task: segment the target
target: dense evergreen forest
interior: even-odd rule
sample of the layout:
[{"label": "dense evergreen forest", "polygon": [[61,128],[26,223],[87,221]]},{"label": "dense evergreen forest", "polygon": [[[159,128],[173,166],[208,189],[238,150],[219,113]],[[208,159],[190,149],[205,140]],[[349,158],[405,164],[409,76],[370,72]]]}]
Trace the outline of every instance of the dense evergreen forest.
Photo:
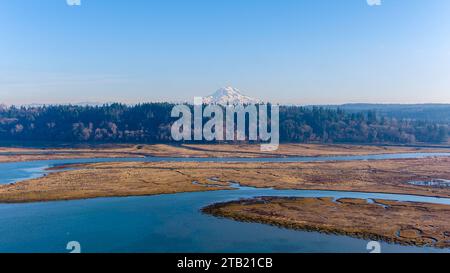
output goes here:
[{"label": "dense evergreen forest", "polygon": [[410,119],[430,121],[439,122],[450,123],[450,104],[367,104],[358,103],[354,104],[332,105],[322,106],[331,109],[341,109],[349,112],[376,111],[377,115],[390,117],[400,119]]},{"label": "dense evergreen forest", "polygon": [[[100,106],[72,106],[68,105],[33,107],[0,107],[0,141],[47,141],[70,142],[111,142],[160,143],[172,141],[170,132],[171,124],[177,119],[169,117],[173,105],[168,103],[149,103],[130,106],[119,104],[112,104]],[[449,135],[449,124],[432,121],[408,119],[397,119],[392,117],[380,116],[374,111],[363,111],[359,112],[313,107],[281,106],[280,111],[280,141],[285,142],[315,142],[338,143],[414,143],[418,142],[431,143],[447,142]]]}]

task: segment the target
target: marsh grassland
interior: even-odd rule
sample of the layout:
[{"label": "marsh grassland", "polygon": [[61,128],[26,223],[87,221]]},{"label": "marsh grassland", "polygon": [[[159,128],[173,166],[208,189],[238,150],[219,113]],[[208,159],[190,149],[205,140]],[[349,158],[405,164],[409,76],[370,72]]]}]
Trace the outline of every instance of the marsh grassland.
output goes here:
[{"label": "marsh grassland", "polygon": [[[450,157],[425,157],[427,158],[344,161],[286,162],[112,162],[64,165],[52,168],[51,172],[42,177],[14,183],[0,185],[0,203],[18,203],[112,197],[138,196],[202,191],[233,190],[228,183],[236,182],[244,186],[263,188],[384,193],[406,194],[450,198],[450,187],[426,186],[450,180]],[[355,237],[377,239],[403,244],[422,246],[450,247],[450,206],[424,203],[399,202],[383,200],[366,201],[362,199],[298,198],[261,197],[253,199],[214,204],[203,209],[205,213],[237,220],[264,223],[289,228],[347,235]],[[47,149],[0,148],[0,162],[78,158],[117,157],[237,157],[252,157],[331,156],[430,152],[448,152],[448,149],[343,145],[317,145],[283,144],[277,152],[269,153],[260,152],[257,145],[120,145],[96,147]],[[417,181],[435,181],[422,184]]]},{"label": "marsh grassland", "polygon": [[363,199],[354,199],[346,198],[335,200],[328,198],[296,198],[263,197],[244,200],[216,204],[204,208],[203,212],[216,216],[234,219],[238,221],[263,223],[287,228],[344,235],[373,240],[380,240],[402,244],[421,246],[431,246],[441,248],[450,247],[450,206],[435,204],[402,202],[383,200],[373,200],[372,204]]},{"label": "marsh grassland", "polygon": [[[275,163],[271,162],[264,163],[190,162],[116,162],[70,165],[58,167],[59,172],[51,173],[43,177],[7,185],[0,185],[0,202],[25,202],[79,199],[99,197],[145,195],[223,189],[219,187],[205,187],[210,184],[222,184],[225,189],[230,181],[238,182],[242,185],[262,188],[269,187],[280,189],[332,190],[408,194],[431,196],[450,197],[450,188],[436,188],[410,184],[409,181],[415,181],[435,179],[450,179],[450,158],[446,157],[435,158],[361,161]],[[65,166],[73,169],[64,170]],[[211,182],[212,177],[217,178]]]},{"label": "marsh grassland", "polygon": [[[65,200],[82,199],[101,197],[116,197],[150,195],[213,190],[222,189],[219,187],[215,188],[196,185],[189,176],[174,169],[165,168],[163,164],[145,164],[138,162],[132,162],[128,164],[124,163],[103,163],[80,165],[68,165],[68,167],[77,168],[73,170],[51,173],[41,178],[29,180],[7,185],[0,185],[0,202],[11,203],[31,202]],[[60,169],[64,167],[57,167],[56,169]]]},{"label": "marsh grassland", "polygon": [[127,158],[146,157],[193,157],[197,158],[220,157],[245,157],[249,158],[268,157],[323,156],[360,155],[378,154],[444,152],[448,152],[450,149],[434,148],[407,147],[393,146],[338,145],[314,144],[281,144],[278,150],[273,152],[261,152],[259,145],[232,145],[224,144],[220,145],[192,144],[177,145],[155,144],[153,145],[105,144],[103,145],[92,145],[71,147],[53,148],[24,148],[0,147],[0,162],[10,162],[63,159],[78,158],[118,158],[123,157]]}]

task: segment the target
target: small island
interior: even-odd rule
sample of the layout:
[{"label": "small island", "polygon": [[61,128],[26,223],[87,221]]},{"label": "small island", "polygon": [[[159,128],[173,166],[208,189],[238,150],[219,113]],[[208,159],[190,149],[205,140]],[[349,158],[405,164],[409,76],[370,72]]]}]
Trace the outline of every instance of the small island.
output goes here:
[{"label": "small island", "polygon": [[259,198],[248,199],[215,204],[204,208],[202,212],[216,216],[230,218],[238,221],[263,223],[285,228],[319,232],[342,235],[372,240],[379,240],[406,245],[425,246],[431,246],[439,248],[450,248],[450,205],[390,201],[386,200],[370,200],[345,198],[336,200],[329,198],[294,198],[272,197],[261,197]]}]

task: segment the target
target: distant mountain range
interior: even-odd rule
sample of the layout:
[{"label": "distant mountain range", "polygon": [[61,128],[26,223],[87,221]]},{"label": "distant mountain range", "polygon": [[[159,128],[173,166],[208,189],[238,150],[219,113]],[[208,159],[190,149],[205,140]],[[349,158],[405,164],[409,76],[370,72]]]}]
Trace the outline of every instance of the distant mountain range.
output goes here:
[{"label": "distant mountain range", "polygon": [[[372,111],[376,112],[378,116],[400,119],[419,120],[448,123],[450,122],[450,104],[382,104],[360,103],[356,103],[352,104],[332,105],[316,105],[306,106],[306,108],[317,107],[332,109],[340,109],[352,113],[365,112]],[[247,96],[241,93],[241,91],[232,87],[225,87],[219,89],[211,95],[203,99],[204,104],[216,104],[225,105],[229,104],[233,105],[238,104],[255,104],[262,103],[261,100]]]},{"label": "distant mountain range", "polygon": [[[351,104],[333,105],[314,105],[302,106],[306,108],[319,107],[329,109],[340,109],[352,113],[375,111],[378,116],[400,119],[423,120],[437,122],[450,123],[450,104],[383,104],[361,103],[349,103]],[[203,103],[208,104],[230,105],[243,104],[256,104],[263,103],[262,100],[244,95],[238,88],[230,87],[224,87],[219,89],[212,94],[203,98]],[[78,106],[101,106],[105,104],[111,104],[113,103],[90,102],[80,102],[78,103],[70,103],[71,105]],[[29,107],[39,107],[52,104],[34,104],[23,105]],[[5,108],[8,106],[0,104],[0,110]],[[286,107],[295,106],[287,104]],[[68,105],[66,104],[55,104],[58,105]]]}]

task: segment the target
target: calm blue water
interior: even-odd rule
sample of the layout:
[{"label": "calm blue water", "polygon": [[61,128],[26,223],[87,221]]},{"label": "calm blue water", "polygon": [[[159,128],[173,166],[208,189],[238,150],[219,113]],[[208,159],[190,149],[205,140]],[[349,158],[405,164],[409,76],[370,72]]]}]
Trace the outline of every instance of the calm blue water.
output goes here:
[{"label": "calm blue water", "polygon": [[[0,252],[68,252],[65,245],[70,241],[79,241],[83,252],[367,252],[366,247],[367,241],[344,236],[328,235],[315,232],[294,231],[260,224],[246,223],[204,215],[198,210],[211,203],[261,196],[337,197],[370,198],[376,198],[392,200],[413,201],[450,204],[450,199],[404,195],[346,192],[258,189],[240,186],[238,190],[174,194],[143,197],[109,198],[24,204],[0,204]],[[9,183],[43,175],[45,168],[59,164],[108,161],[158,161],[163,160],[192,161],[260,161],[261,159],[172,159],[145,158],[141,159],[86,159],[12,163],[0,164],[0,183]],[[450,252],[450,250],[411,247],[382,243],[382,252]],[[338,160],[354,159],[354,157],[334,157],[330,158],[299,158],[299,161]],[[392,158],[407,155],[360,156],[360,160]],[[262,159],[268,161],[277,161],[280,159]],[[418,153],[415,157],[424,156]],[[427,154],[433,156],[439,154]]]}]

